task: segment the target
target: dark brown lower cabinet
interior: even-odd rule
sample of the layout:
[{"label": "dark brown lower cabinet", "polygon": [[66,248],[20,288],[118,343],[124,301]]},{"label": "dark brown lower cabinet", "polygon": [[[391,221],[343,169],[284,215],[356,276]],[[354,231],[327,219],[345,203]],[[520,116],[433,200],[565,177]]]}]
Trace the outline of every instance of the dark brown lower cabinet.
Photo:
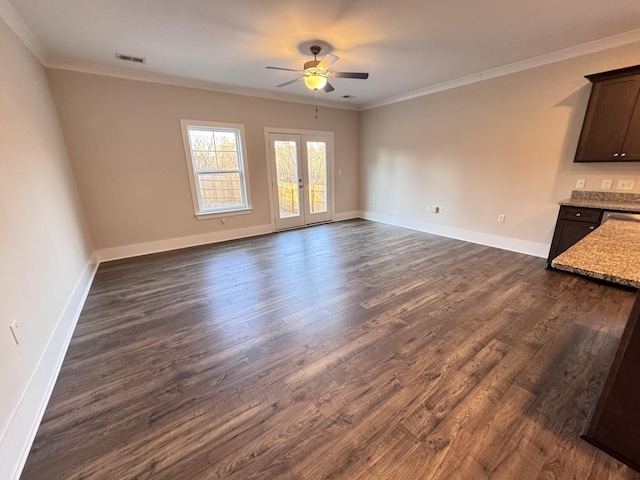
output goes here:
[{"label": "dark brown lower cabinet", "polygon": [[640,375],[638,371],[640,364],[640,293],[638,293],[614,359],[602,390],[582,438],[586,440],[636,470],[640,472]]},{"label": "dark brown lower cabinet", "polygon": [[562,205],[560,209],[548,258],[548,266],[551,266],[551,261],[594,230],[599,226],[602,217],[603,211],[599,209],[573,207]]}]

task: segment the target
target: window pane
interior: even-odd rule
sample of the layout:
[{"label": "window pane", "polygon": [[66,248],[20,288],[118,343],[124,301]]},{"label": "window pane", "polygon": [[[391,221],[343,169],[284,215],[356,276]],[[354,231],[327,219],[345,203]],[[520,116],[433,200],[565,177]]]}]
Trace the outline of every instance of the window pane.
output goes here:
[{"label": "window pane", "polygon": [[294,141],[279,141],[274,141],[279,207],[279,215],[281,219],[286,218],[295,217],[300,215],[300,206],[298,176],[297,149],[297,143]]},{"label": "window pane", "polygon": [[189,129],[189,134],[191,149],[193,151],[206,151],[215,149],[214,136],[214,132],[207,130],[199,130]]},{"label": "window pane", "polygon": [[235,133],[231,132],[224,132],[216,131],[215,134],[215,149],[218,151],[237,151],[236,142],[236,137]]},{"label": "window pane", "polygon": [[208,170],[217,170],[216,154],[212,152],[201,152],[194,152],[195,162],[196,163],[195,167],[197,171]]},{"label": "window pane", "polygon": [[217,161],[218,169],[225,170],[239,170],[238,156],[236,152],[217,152]]},{"label": "window pane", "polygon": [[240,173],[223,173],[219,174],[199,174],[198,179],[200,190],[202,206],[203,210],[221,209],[228,208],[240,208],[244,206],[240,177]]},{"label": "window pane", "polygon": [[275,141],[274,145],[276,156],[277,180],[285,182],[298,183],[297,160],[297,155],[296,142],[292,141]]},{"label": "window pane", "polygon": [[328,211],[326,180],[327,176],[327,167],[326,146],[326,142],[307,142],[308,173],[309,205],[310,213],[323,213]]}]

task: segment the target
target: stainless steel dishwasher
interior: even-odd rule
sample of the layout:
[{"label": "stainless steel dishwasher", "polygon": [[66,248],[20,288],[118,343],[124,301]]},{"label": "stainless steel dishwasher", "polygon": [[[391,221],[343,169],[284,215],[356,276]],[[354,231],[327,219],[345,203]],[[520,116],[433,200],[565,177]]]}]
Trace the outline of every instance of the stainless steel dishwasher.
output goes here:
[{"label": "stainless steel dishwasher", "polygon": [[640,222],[640,213],[627,213],[611,211],[605,211],[603,214],[602,219],[600,224],[602,224],[609,220],[629,221],[634,222]]}]

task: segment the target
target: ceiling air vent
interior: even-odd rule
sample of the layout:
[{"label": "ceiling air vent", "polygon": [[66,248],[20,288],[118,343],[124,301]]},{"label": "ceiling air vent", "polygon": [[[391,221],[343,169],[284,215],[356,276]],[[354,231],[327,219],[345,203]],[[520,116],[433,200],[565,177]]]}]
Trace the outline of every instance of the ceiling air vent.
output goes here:
[{"label": "ceiling air vent", "polygon": [[146,63],[146,59],[141,57],[137,57],[129,55],[124,54],[116,53],[116,58],[120,59],[121,60],[128,61],[136,63]]}]

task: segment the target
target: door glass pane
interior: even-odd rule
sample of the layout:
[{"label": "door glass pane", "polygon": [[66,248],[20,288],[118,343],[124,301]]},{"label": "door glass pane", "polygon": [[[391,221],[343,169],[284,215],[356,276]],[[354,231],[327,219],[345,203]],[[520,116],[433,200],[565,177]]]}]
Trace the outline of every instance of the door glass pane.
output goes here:
[{"label": "door glass pane", "polygon": [[296,141],[283,141],[279,140],[274,142],[278,193],[279,211],[280,218],[285,218],[296,217],[300,215],[300,205],[298,179],[297,147]]},{"label": "door glass pane", "polygon": [[309,142],[306,143],[307,147],[308,171],[309,207],[311,214],[327,212],[328,207],[327,198],[327,163],[326,142]]}]

